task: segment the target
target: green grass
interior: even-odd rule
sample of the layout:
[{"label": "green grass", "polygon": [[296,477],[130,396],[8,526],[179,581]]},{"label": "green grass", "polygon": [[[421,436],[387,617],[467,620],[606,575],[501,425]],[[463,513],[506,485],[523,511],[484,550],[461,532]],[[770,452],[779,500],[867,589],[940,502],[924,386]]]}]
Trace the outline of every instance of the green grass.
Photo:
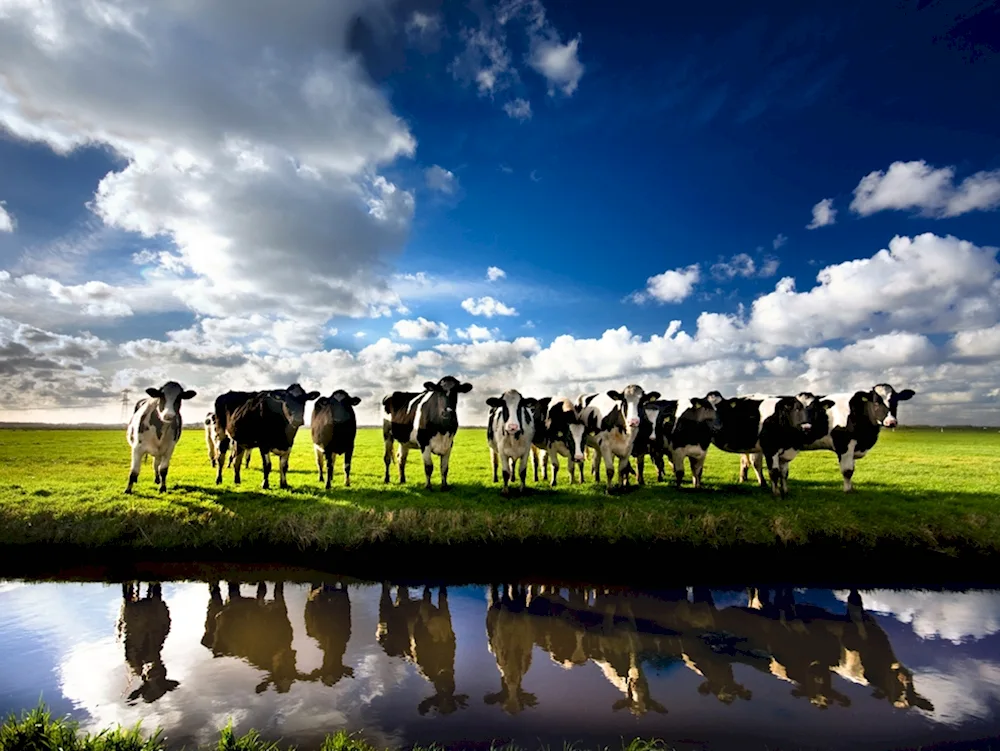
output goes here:
[{"label": "green grass", "polygon": [[790,497],[778,501],[752,481],[737,486],[738,456],[711,449],[701,490],[675,488],[671,482],[657,483],[647,461],[647,487],[608,497],[602,484],[569,485],[564,463],[556,490],[529,477],[529,493],[504,499],[493,483],[483,429],[461,429],[452,455],[449,492],[440,492],[436,463],[433,489],[426,492],[420,456],[411,451],[406,486],[400,486],[395,465],[390,485],[383,484],[382,440],[378,429],[359,429],[352,471],[352,488],[343,488],[342,466],[337,467],[333,488],[327,492],[317,479],[308,430],[300,430],[291,460],[290,489],[261,490],[260,458],[256,453],[238,488],[227,468],[222,486],[216,486],[200,428],[186,429],[173,457],[167,494],[157,494],[151,464],[144,463],[132,497],[122,494],[128,475],[129,451],[123,431],[71,430],[0,430],[0,545],[52,543],[131,550],[231,550],[271,546],[317,551],[389,542],[406,545],[595,542],[683,543],[697,547],[812,543],[819,540],[865,547],[888,543],[934,550],[1000,552],[1000,433],[994,430],[884,430],[876,448],[856,465],[854,494],[844,494],[835,454],[809,451],[791,463]]},{"label": "green grass", "polygon": [[[146,736],[139,725],[126,729],[119,726],[96,734],[81,732],[78,723],[67,718],[54,718],[43,704],[24,712],[19,717],[11,713],[0,727],[0,751],[163,751],[167,746],[159,728]],[[290,745],[264,740],[255,729],[241,736],[234,733],[231,723],[219,731],[219,741],[202,749],[217,751],[275,751],[297,748]],[[366,742],[358,735],[339,731],[326,737],[318,747],[318,751],[379,751],[376,747]],[[665,748],[661,741],[636,739],[627,743],[622,741],[621,751],[660,751]],[[517,751],[518,747],[510,744],[498,745],[490,747],[496,751]],[[576,744],[563,746],[566,751],[584,751],[586,747]],[[414,746],[411,751],[432,751],[442,747],[438,746],[421,747]],[[597,751],[609,751],[608,747],[598,747]]]}]

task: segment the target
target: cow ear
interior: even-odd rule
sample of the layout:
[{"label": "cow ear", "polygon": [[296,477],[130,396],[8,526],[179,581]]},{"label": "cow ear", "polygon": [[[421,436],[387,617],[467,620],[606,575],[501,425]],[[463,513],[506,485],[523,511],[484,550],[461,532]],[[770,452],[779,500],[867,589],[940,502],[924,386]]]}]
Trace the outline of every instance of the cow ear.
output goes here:
[{"label": "cow ear", "polygon": [[897,393],[898,400],[903,401],[911,399],[916,393],[911,389],[905,389],[902,391]]},{"label": "cow ear", "polygon": [[545,397],[537,401],[537,405],[544,411],[547,411],[553,397]]},{"label": "cow ear", "polygon": [[159,389],[150,387],[145,390],[148,395],[153,398],[159,398],[162,396],[162,392]]},{"label": "cow ear", "polygon": [[188,390],[181,393],[181,398],[186,400],[194,398],[197,394],[197,392],[193,390]]},{"label": "cow ear", "polygon": [[439,391],[436,383],[428,381],[423,384],[423,389],[430,391]]},{"label": "cow ear", "polygon": [[537,399],[533,398],[526,398],[521,400],[523,401],[524,405],[530,408],[535,406],[539,403]]},{"label": "cow ear", "polygon": [[494,397],[490,397],[485,402],[488,406],[493,407],[500,407],[503,402],[502,398]]},{"label": "cow ear", "polygon": [[455,390],[459,393],[466,393],[470,392],[473,388],[471,383],[466,382],[457,386]]},{"label": "cow ear", "polygon": [[646,401],[654,401],[660,398],[661,394],[657,391],[653,391],[646,394],[645,397]]},{"label": "cow ear", "polygon": [[309,391],[305,396],[305,400],[308,401],[316,399],[320,396],[320,391]]},{"label": "cow ear", "polygon": [[702,399],[701,399],[697,397],[693,397],[690,399],[692,407],[699,408],[702,404]]},{"label": "cow ear", "polygon": [[610,390],[606,392],[609,397],[617,401],[621,401],[623,398],[621,393],[615,390]]},{"label": "cow ear", "polygon": [[361,398],[359,397],[353,396],[355,397],[350,397],[349,401],[352,406],[356,406],[362,402]]},{"label": "cow ear", "polygon": [[835,404],[835,401],[829,399],[825,399],[820,402],[820,405],[826,409],[832,408]]}]

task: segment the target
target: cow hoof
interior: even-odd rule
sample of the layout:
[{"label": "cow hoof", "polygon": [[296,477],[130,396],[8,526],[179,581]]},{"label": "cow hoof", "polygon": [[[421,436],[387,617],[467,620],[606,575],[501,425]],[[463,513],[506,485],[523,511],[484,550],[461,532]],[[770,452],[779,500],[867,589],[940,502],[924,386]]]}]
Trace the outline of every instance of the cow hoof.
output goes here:
[{"label": "cow hoof", "polygon": [[279,486],[280,489],[285,490],[289,490],[290,486],[286,483],[281,483]]},{"label": "cow hoof", "polygon": [[159,493],[165,493],[167,490],[166,486],[162,485],[161,485],[158,490]]},{"label": "cow hoof", "polygon": [[132,488],[130,486],[123,491],[124,494],[131,495],[133,494]]},{"label": "cow hoof", "polygon": [[450,491],[452,486],[451,485],[446,483],[442,483],[441,487],[441,491],[444,492]]},{"label": "cow hoof", "polygon": [[431,491],[432,490],[432,486],[429,482],[425,484],[425,488],[423,488],[427,491]]}]

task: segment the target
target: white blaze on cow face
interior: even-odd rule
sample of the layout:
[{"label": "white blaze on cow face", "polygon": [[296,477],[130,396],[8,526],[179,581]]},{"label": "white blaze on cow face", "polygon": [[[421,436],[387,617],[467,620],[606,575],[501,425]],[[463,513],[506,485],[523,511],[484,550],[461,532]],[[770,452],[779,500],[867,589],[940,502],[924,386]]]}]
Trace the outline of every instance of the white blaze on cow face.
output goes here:
[{"label": "white blaze on cow face", "polygon": [[569,425],[569,432],[572,439],[573,445],[568,447],[572,453],[574,461],[583,461],[585,457],[584,452],[584,441],[585,425],[578,423],[574,423]]},{"label": "white blaze on cow face", "polygon": [[[507,433],[512,435],[522,431],[520,408],[522,397],[520,393],[514,389],[510,389],[504,393],[501,399],[503,403],[501,407],[501,411],[505,419],[504,428]],[[526,415],[526,419],[530,421],[530,415]]]},{"label": "white blaze on cow face", "polygon": [[174,382],[170,382],[159,388],[147,388],[146,393],[157,402],[155,408],[158,418],[165,424],[171,423],[177,418],[182,399],[190,399],[196,395],[194,391],[184,391],[180,385]]},{"label": "white blaze on cow face", "polygon": [[647,419],[651,426],[651,430],[649,438],[650,442],[655,442],[657,439],[657,433],[659,418],[659,408],[647,405],[643,408]]}]

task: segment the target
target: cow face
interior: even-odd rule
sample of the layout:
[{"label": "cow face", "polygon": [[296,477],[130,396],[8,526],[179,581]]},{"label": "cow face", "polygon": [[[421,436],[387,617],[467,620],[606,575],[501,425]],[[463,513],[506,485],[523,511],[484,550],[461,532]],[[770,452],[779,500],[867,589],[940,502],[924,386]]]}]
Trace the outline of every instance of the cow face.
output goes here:
[{"label": "cow face", "polygon": [[627,428],[632,429],[637,429],[641,421],[641,410],[645,403],[659,398],[660,394],[656,392],[645,393],[641,387],[635,384],[631,384],[625,388],[623,392],[608,390],[607,395],[619,403]]},{"label": "cow face", "polygon": [[462,383],[452,376],[445,376],[435,383],[429,381],[424,383],[424,389],[432,392],[441,394],[445,397],[446,405],[446,411],[455,411],[457,407],[457,399],[459,394],[470,392],[473,387],[471,383]]},{"label": "cow face", "polygon": [[851,412],[860,411],[867,421],[876,426],[884,425],[887,417],[890,417],[889,408],[878,392],[874,390],[866,392],[862,391],[856,392],[854,396],[851,400]]},{"label": "cow face", "polygon": [[508,434],[518,436],[523,432],[525,423],[529,425],[533,423],[532,408],[537,404],[537,400],[530,398],[525,398],[516,390],[510,389],[499,398],[491,398],[486,401],[489,406],[500,412],[502,429]]},{"label": "cow face", "polygon": [[[357,406],[362,400],[358,397],[352,397],[345,390],[339,389],[334,391],[326,402],[332,410],[334,422],[341,422],[350,421],[354,416],[353,407]],[[318,409],[321,402],[317,402]]]},{"label": "cow face", "polygon": [[180,384],[171,381],[158,388],[147,388],[146,393],[153,399],[157,400],[156,409],[157,415],[163,423],[172,423],[178,416],[182,400],[196,397],[196,392],[192,390],[184,390]]},{"label": "cow face", "polygon": [[873,389],[882,399],[888,408],[889,414],[882,423],[885,427],[892,428],[898,424],[897,411],[899,402],[911,399],[915,394],[914,390],[908,389],[898,392],[889,384],[883,383],[875,386]]},{"label": "cow face", "polygon": [[301,385],[295,383],[278,395],[283,404],[286,417],[292,427],[296,429],[304,424],[305,410],[306,403],[311,400],[317,399],[321,393],[317,391],[305,392]]},{"label": "cow face", "polygon": [[[721,428],[721,423],[716,406],[716,401],[712,398],[713,394],[719,394],[711,391],[709,395],[703,398],[693,397],[690,399],[691,407],[686,410],[684,416],[685,418],[695,422],[701,422],[709,424],[713,432],[718,432]],[[717,401],[722,402],[721,395],[719,395],[720,399]]]},{"label": "cow face", "polygon": [[583,419],[583,408],[578,404],[573,404],[567,399],[552,407],[549,416],[549,421],[552,431],[552,439],[564,442],[574,461],[584,461],[585,451],[586,426]]},{"label": "cow face", "polygon": [[811,428],[808,409],[801,399],[797,397],[784,397],[779,400],[775,407],[775,412],[782,412],[790,427],[806,432]]}]

